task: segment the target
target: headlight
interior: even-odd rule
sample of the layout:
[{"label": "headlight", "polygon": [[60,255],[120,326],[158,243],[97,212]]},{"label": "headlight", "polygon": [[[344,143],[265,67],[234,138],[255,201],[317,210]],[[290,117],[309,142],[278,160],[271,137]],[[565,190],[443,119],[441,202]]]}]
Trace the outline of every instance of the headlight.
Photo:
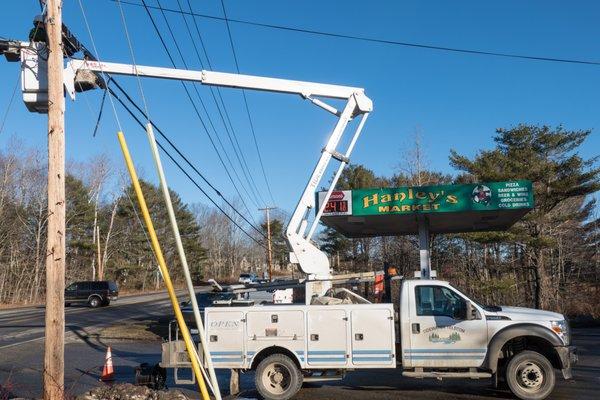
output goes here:
[{"label": "headlight", "polygon": [[551,329],[561,338],[565,345],[569,345],[570,339],[570,334],[568,324],[566,320],[562,320],[558,321],[551,321]]}]

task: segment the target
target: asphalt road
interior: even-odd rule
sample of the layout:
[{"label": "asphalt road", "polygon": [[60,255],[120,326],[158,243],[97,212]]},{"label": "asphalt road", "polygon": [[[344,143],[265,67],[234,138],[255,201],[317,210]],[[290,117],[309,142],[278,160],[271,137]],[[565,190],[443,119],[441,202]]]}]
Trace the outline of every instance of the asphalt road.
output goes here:
[{"label": "asphalt road", "polygon": [[[67,308],[67,330],[69,338],[65,347],[65,384],[69,395],[79,394],[97,385],[107,346],[112,346],[117,382],[134,382],[135,367],[143,362],[153,365],[160,360],[160,341],[111,341],[95,337],[90,333],[103,326],[124,324],[132,320],[155,320],[171,315],[170,306],[165,293],[124,299],[106,308],[92,310],[84,307]],[[399,370],[363,370],[349,373],[344,380],[320,385],[306,383],[296,398],[300,400],[317,399],[332,399],[357,400],[400,399],[423,400],[448,399],[460,400],[511,399],[510,392],[493,390],[488,381],[413,379],[403,378]],[[43,328],[44,312],[43,307],[0,312],[0,399],[18,396],[30,398],[39,397],[41,390],[41,370],[43,363]],[[550,398],[555,400],[578,399],[597,399],[600,385],[600,328],[574,330],[574,344],[579,347],[580,363],[574,370],[575,380],[567,383],[558,375],[556,390]],[[253,373],[241,375],[242,398],[257,398],[253,382]],[[218,374],[222,391],[227,392],[229,371],[220,370]],[[182,390],[192,398],[198,398],[194,386],[181,386]],[[172,372],[169,372],[168,386],[173,387]]]},{"label": "asphalt road", "polygon": [[[66,340],[86,336],[95,329],[114,324],[123,321],[134,319],[152,318],[158,315],[168,315],[171,306],[166,292],[123,297],[107,307],[92,309],[84,305],[75,305],[65,308],[66,320]],[[45,306],[14,309],[0,310],[0,356],[5,349],[22,346],[44,340]],[[180,295],[180,300],[184,300],[186,296]]]}]

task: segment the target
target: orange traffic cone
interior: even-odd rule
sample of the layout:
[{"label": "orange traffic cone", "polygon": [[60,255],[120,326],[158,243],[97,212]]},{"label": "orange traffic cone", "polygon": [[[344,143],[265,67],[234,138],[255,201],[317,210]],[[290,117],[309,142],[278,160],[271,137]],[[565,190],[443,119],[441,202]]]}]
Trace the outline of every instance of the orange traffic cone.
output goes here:
[{"label": "orange traffic cone", "polygon": [[105,382],[114,380],[114,372],[112,358],[111,347],[109,346],[106,353],[105,362],[100,380]]}]

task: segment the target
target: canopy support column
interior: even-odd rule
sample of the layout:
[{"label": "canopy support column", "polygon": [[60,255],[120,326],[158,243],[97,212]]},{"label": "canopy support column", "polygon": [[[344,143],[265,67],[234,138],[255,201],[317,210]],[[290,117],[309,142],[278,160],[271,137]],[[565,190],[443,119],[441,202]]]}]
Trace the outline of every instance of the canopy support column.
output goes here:
[{"label": "canopy support column", "polygon": [[420,257],[420,267],[421,279],[430,279],[431,275],[430,245],[429,221],[426,216],[418,216],[419,241]]}]

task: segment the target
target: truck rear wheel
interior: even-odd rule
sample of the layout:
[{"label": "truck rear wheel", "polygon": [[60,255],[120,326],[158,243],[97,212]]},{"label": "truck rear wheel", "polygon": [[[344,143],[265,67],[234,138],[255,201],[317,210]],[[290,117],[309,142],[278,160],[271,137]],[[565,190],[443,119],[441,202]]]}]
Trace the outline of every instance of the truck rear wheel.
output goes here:
[{"label": "truck rear wheel", "polygon": [[255,384],[258,391],[265,399],[272,400],[286,400],[291,398],[298,392],[302,385],[303,379],[301,372],[294,362],[288,356],[281,354],[274,354],[269,356],[260,362],[256,370],[255,379]]},{"label": "truck rear wheel", "polygon": [[506,369],[506,381],[512,393],[520,399],[525,400],[542,400],[549,396],[553,390],[555,385],[555,373],[553,367],[546,357],[539,353],[532,351],[524,351],[515,355],[508,363]]}]

